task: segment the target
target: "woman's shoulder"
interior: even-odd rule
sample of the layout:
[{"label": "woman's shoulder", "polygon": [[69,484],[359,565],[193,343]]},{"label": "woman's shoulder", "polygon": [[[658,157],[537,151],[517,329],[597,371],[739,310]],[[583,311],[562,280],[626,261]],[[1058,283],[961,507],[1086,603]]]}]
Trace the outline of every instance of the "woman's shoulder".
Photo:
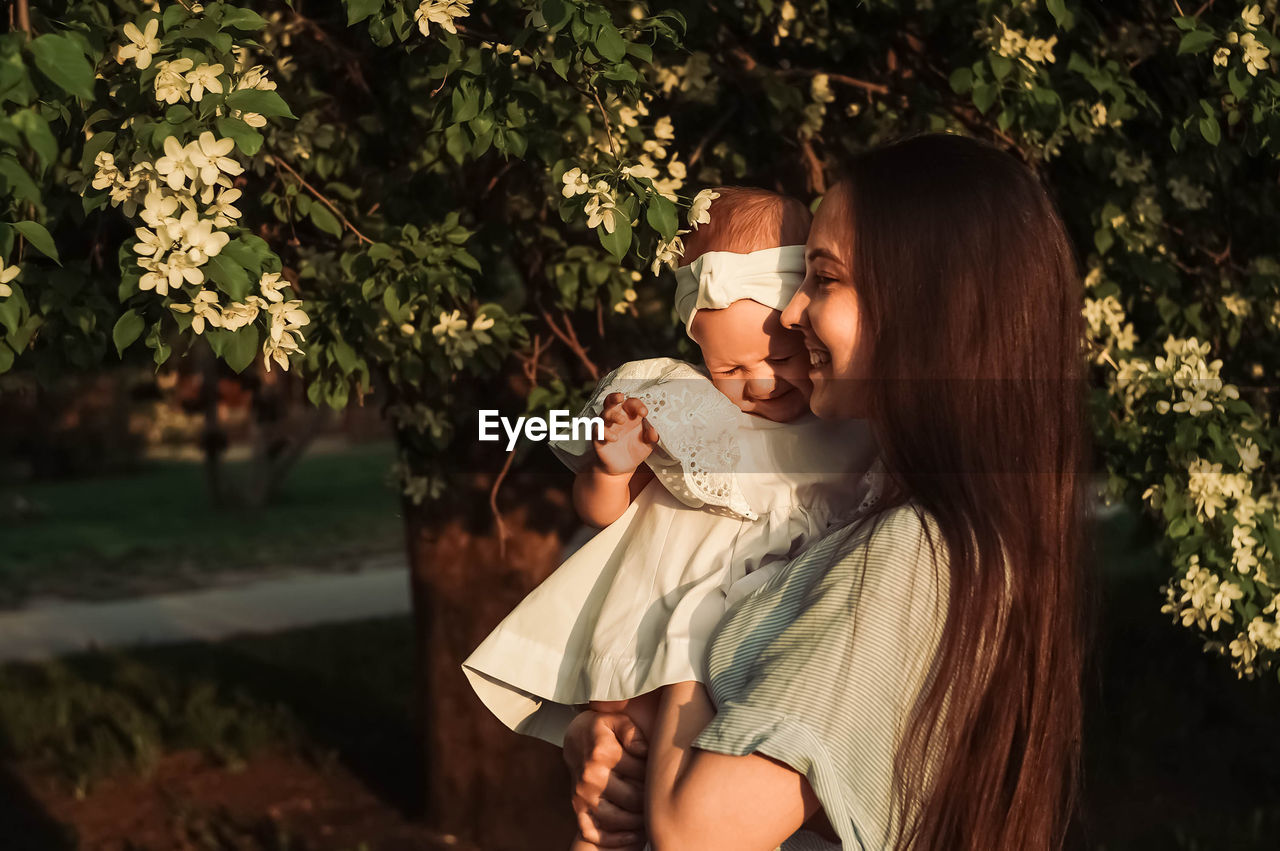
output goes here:
[{"label": "woman's shoulder", "polygon": [[835,534],[839,536],[825,561],[825,577],[828,587],[846,590],[856,585],[857,596],[876,595],[882,592],[898,597],[896,592],[917,587],[927,590],[930,597],[941,594],[947,583],[947,550],[936,518],[917,503],[909,502],[856,518]]}]

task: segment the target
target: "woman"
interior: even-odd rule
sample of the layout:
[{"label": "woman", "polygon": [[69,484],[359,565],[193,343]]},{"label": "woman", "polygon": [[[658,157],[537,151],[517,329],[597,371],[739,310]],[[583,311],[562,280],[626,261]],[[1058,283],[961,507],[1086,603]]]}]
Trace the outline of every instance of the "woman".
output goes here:
[{"label": "woman", "polygon": [[566,738],[566,757],[579,778],[575,803],[588,840],[640,847],[645,827],[656,850],[683,849],[911,848],[932,851],[1057,848],[1063,840],[1077,775],[1087,588],[1080,560],[1086,476],[1081,369],[1080,283],[1068,238],[1050,199],[1031,170],[991,146],[957,136],[927,134],[857,156],[818,209],[807,247],[807,278],[782,317],[805,334],[815,388],[810,407],[822,417],[870,419],[880,447],[886,487],[877,506],[845,528],[836,529],[725,616],[709,650],[711,699],[693,687],[663,700],[640,786],[642,746],[624,718],[583,713]]}]

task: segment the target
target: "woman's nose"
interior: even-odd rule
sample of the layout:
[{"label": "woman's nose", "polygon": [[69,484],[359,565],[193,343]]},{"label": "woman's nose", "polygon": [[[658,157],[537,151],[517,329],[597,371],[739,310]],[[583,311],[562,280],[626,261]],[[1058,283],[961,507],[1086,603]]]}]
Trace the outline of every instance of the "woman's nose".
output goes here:
[{"label": "woman's nose", "polygon": [[806,279],[805,283],[795,292],[780,316],[781,323],[787,328],[798,329],[802,326],[809,302],[809,298],[807,290],[808,280]]}]

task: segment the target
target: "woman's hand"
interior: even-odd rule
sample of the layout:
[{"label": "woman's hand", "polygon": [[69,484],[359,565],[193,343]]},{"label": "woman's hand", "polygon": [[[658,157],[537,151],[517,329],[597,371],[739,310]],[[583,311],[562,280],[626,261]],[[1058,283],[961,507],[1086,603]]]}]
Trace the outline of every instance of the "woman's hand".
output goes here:
[{"label": "woman's hand", "polygon": [[646,843],[644,828],[644,782],[647,744],[635,723],[625,714],[601,713],[588,710],[582,712],[570,723],[565,736],[563,753],[573,778],[572,803],[582,838],[598,847],[642,851]]}]

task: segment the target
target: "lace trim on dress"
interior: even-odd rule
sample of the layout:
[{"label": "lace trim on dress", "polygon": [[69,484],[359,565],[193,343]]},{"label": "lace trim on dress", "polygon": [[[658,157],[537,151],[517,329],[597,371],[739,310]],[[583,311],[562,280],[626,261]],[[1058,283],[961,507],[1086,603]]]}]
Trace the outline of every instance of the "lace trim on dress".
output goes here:
[{"label": "lace trim on dress", "polygon": [[[665,357],[627,363],[612,372],[601,381],[579,416],[597,416],[603,408],[605,398],[616,391],[643,401],[648,409],[648,418],[659,433],[658,445],[646,461],[664,486],[685,505],[755,520],[759,517],[746,500],[735,475],[741,456],[736,433],[741,411],[712,385],[711,380],[688,364]],[[574,470],[580,469],[579,459],[594,450],[588,441],[553,442],[552,448]]]}]

